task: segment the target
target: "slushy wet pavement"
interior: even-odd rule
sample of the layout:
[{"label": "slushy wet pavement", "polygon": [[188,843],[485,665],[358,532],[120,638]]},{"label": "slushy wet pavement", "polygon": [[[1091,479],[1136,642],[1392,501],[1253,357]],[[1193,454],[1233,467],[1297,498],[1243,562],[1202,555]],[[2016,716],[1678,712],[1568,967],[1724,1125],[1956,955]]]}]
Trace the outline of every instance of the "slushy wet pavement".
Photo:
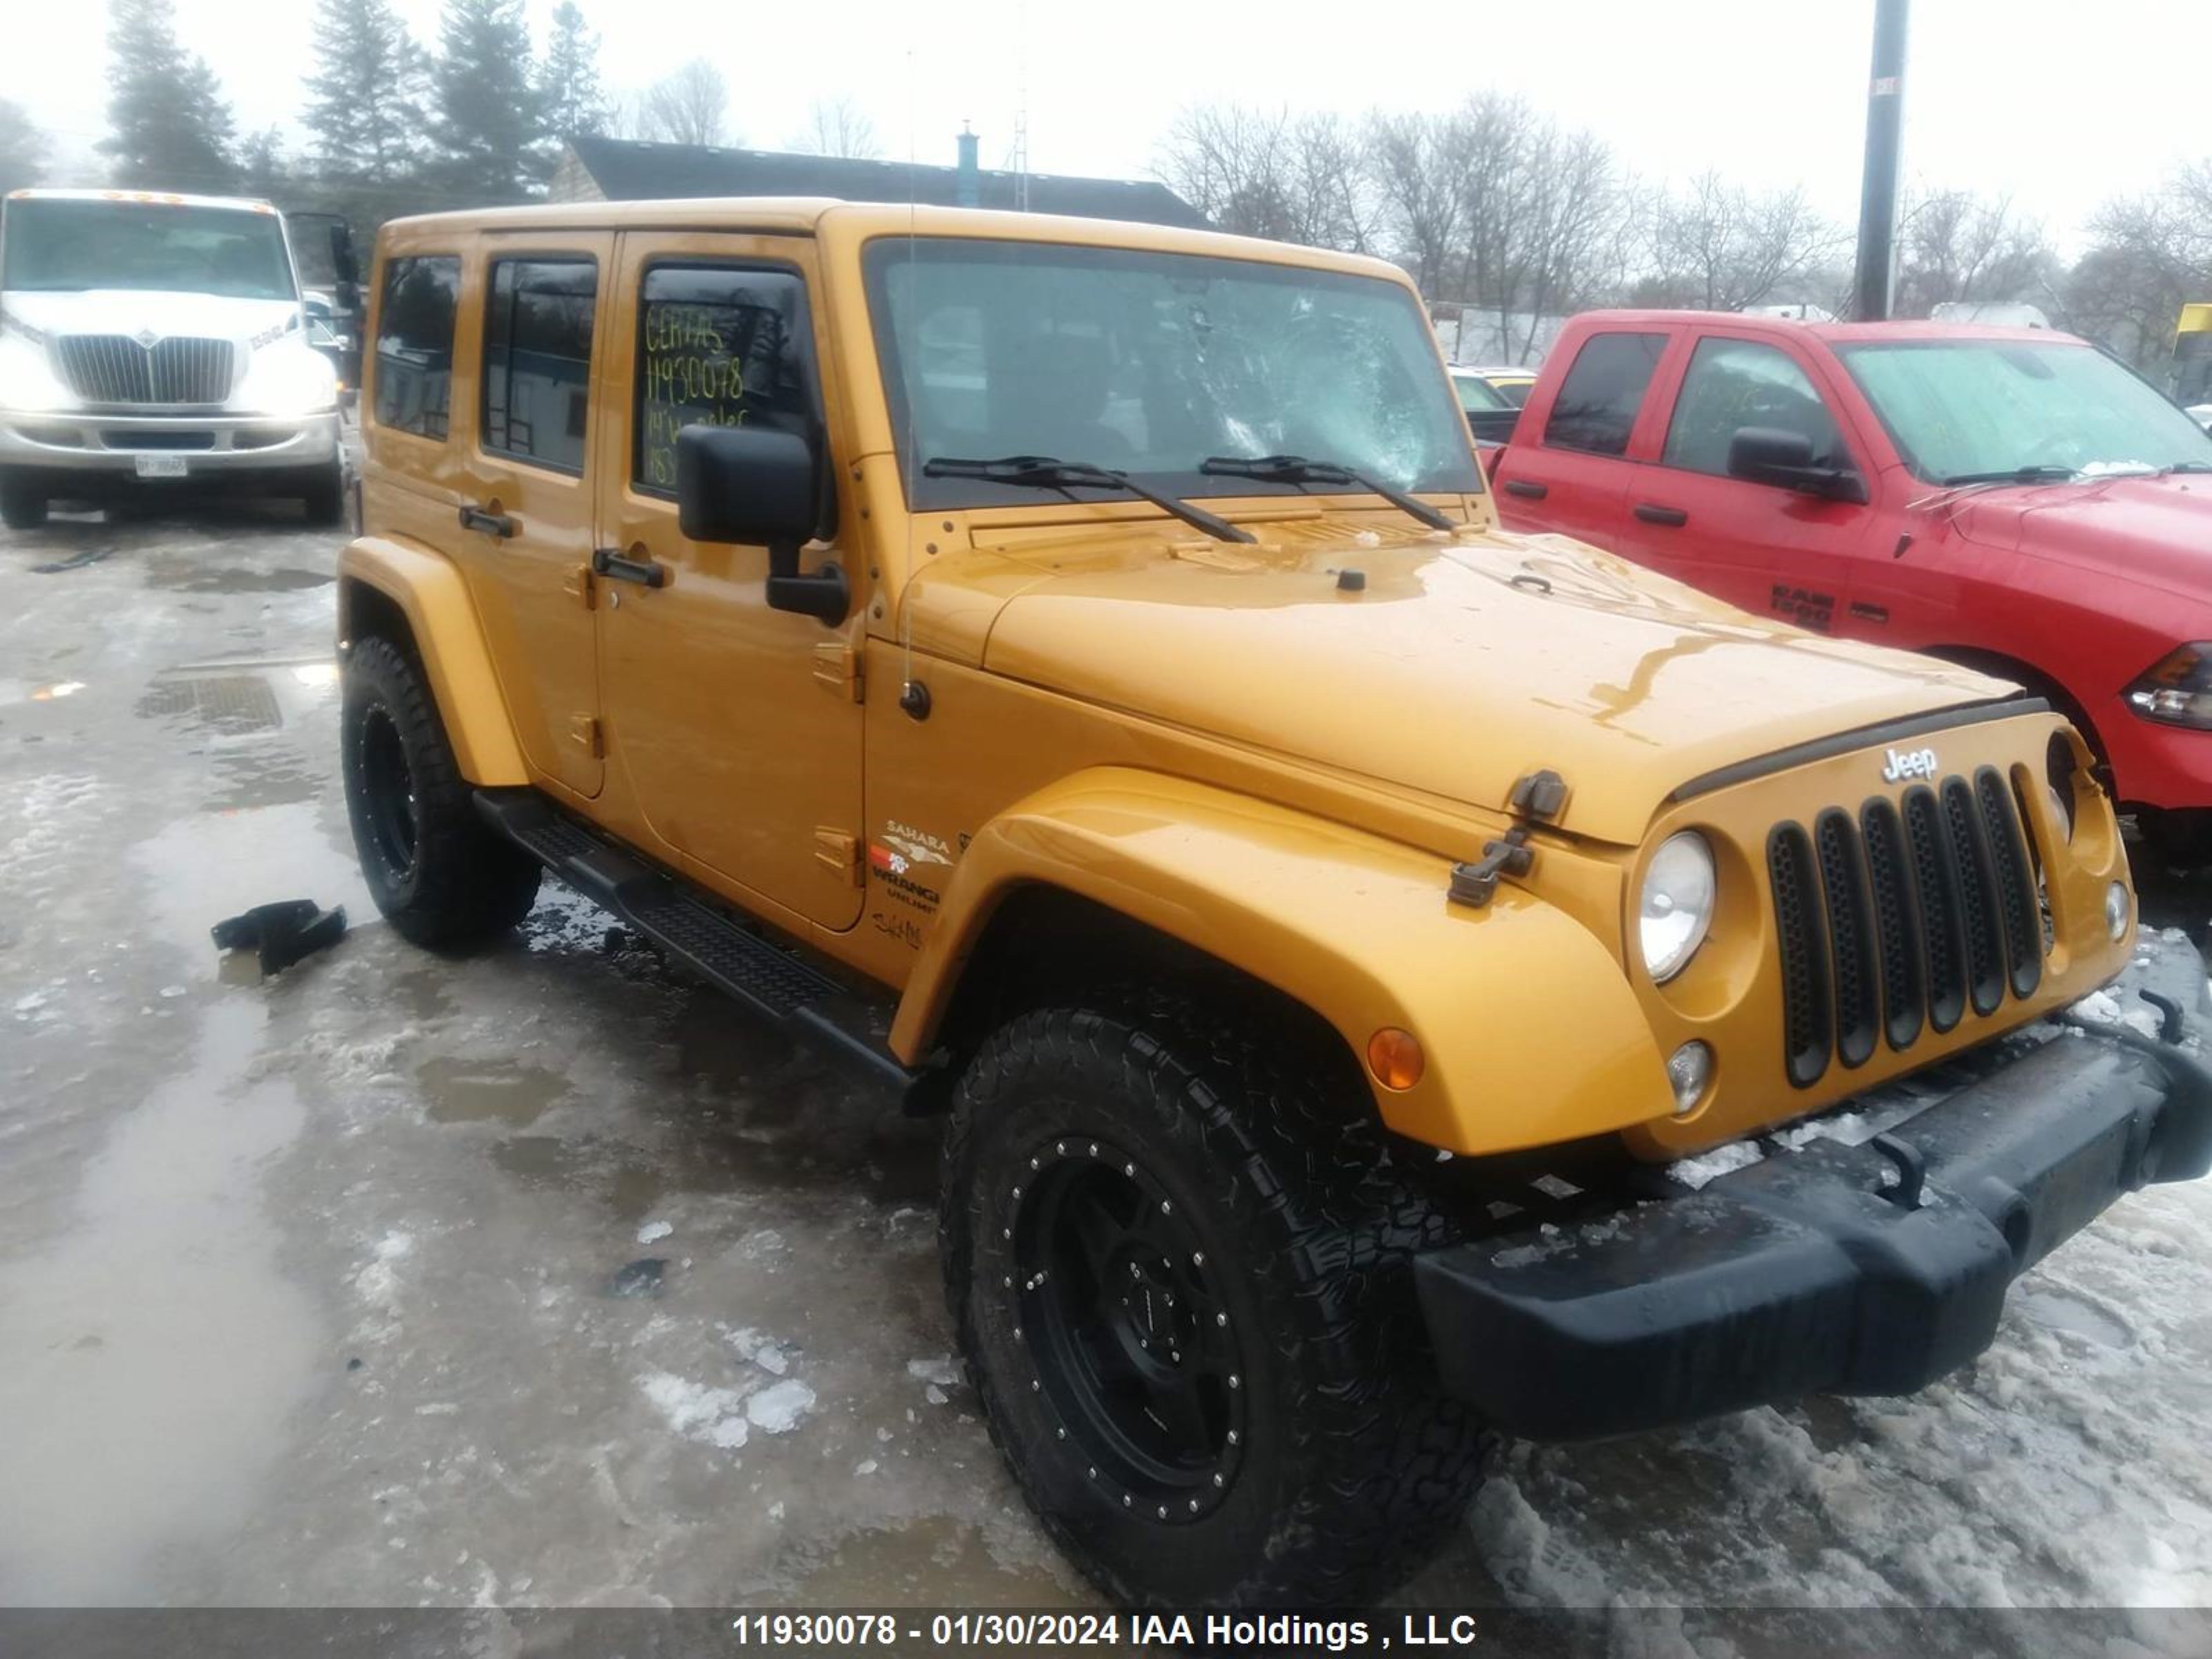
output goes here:
[{"label": "slushy wet pavement", "polygon": [[[413,949],[380,922],[359,882],[336,775],[331,578],[339,541],[276,506],[125,518],[69,517],[0,544],[0,1601],[313,1606],[1056,1604],[1088,1599],[1013,1493],[953,1361],[933,1253],[936,1126],[890,1115],[550,883],[522,934],[487,955],[448,960]],[[1414,1602],[2116,1605],[2212,1601],[2212,1193],[2196,1186],[2135,1196],[2023,1282],[1990,1355],[1911,1401],[1824,1400],[1601,1447],[1502,1449],[1463,1535],[1407,1592]],[[272,978],[210,946],[210,925],[253,903],[295,896],[346,905],[354,927],[340,945]],[[2183,886],[2152,920],[2197,926],[2212,901]]]}]

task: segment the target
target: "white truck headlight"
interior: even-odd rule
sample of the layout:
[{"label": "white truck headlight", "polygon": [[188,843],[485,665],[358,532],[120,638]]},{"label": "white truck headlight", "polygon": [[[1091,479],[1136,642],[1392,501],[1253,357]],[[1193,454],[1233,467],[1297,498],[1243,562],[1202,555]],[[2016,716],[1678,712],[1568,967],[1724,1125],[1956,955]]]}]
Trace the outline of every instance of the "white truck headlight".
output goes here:
[{"label": "white truck headlight", "polygon": [[11,331],[0,334],[0,408],[22,411],[42,411],[75,407],[77,400],[52,372],[45,349]]},{"label": "white truck headlight", "polygon": [[328,360],[294,337],[257,350],[234,402],[251,411],[280,416],[300,416],[335,409],[337,397],[337,376]]},{"label": "white truck headlight", "polygon": [[1705,839],[1695,831],[1682,831],[1669,837],[1660,848],[1647,867],[1640,898],[1638,934],[1644,965],[1656,982],[1665,982],[1681,970],[1707,936],[1717,890],[1714,860]]}]

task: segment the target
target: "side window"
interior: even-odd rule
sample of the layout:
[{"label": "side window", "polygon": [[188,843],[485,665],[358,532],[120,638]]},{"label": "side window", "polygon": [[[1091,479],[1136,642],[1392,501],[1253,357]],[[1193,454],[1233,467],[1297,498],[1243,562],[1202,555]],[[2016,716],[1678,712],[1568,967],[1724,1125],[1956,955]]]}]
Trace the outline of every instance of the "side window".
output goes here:
[{"label": "side window", "polygon": [[633,479],[637,488],[652,493],[673,494],[676,480],[676,440],[682,428],[692,424],[751,425],[805,433],[815,422],[807,369],[810,343],[803,278],[787,270],[668,264],[647,269],[641,293]]},{"label": "side window", "polygon": [[443,441],[448,433],[453,338],[460,280],[460,260],[455,256],[398,258],[386,262],[378,313],[378,332],[374,345],[374,418],[380,426]]},{"label": "side window", "polygon": [[485,318],[481,441],[483,447],[563,471],[580,473],[583,471],[597,269],[589,258],[499,259],[491,265]]},{"label": "side window", "polygon": [[1780,429],[1805,435],[1813,444],[1815,465],[1847,468],[1851,463],[1839,431],[1824,401],[1799,366],[1782,349],[1754,342],[1709,337],[1698,343],[1675,404],[1662,453],[1662,465],[1725,477],[1729,445],[1736,431],[1747,427]]},{"label": "side window", "polygon": [[1615,332],[1595,335],[1583,345],[1568,373],[1547,419],[1543,441],[1546,446],[1610,456],[1625,454],[1646,390],[1667,343],[1664,334]]}]

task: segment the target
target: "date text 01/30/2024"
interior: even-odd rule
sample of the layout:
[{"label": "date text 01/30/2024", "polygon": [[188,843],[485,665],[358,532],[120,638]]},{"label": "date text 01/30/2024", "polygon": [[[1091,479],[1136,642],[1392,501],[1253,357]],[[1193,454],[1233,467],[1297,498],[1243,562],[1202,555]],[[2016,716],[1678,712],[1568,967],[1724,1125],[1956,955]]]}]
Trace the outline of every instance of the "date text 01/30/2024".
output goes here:
[{"label": "date text 01/30/2024", "polygon": [[1472,1648],[1478,1642],[1478,1620],[1471,1613],[1410,1613],[1398,1616],[1395,1630],[1384,1620],[1287,1614],[1143,1613],[1000,1611],[986,1612],[884,1613],[750,1613],[732,1620],[735,1646],[779,1650],[828,1647],[850,1650],[917,1642],[937,1647],[1024,1649],[1139,1646],[1235,1651],[1277,1649],[1287,1644],[1335,1652]]}]

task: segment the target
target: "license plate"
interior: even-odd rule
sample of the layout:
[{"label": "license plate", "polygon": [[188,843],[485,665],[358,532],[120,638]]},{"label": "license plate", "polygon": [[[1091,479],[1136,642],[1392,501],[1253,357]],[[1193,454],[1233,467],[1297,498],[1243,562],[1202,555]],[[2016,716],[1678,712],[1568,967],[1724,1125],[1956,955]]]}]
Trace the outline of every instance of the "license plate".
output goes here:
[{"label": "license plate", "polygon": [[141,454],[135,458],[136,475],[142,478],[180,478],[188,476],[187,459],[182,455]]}]

